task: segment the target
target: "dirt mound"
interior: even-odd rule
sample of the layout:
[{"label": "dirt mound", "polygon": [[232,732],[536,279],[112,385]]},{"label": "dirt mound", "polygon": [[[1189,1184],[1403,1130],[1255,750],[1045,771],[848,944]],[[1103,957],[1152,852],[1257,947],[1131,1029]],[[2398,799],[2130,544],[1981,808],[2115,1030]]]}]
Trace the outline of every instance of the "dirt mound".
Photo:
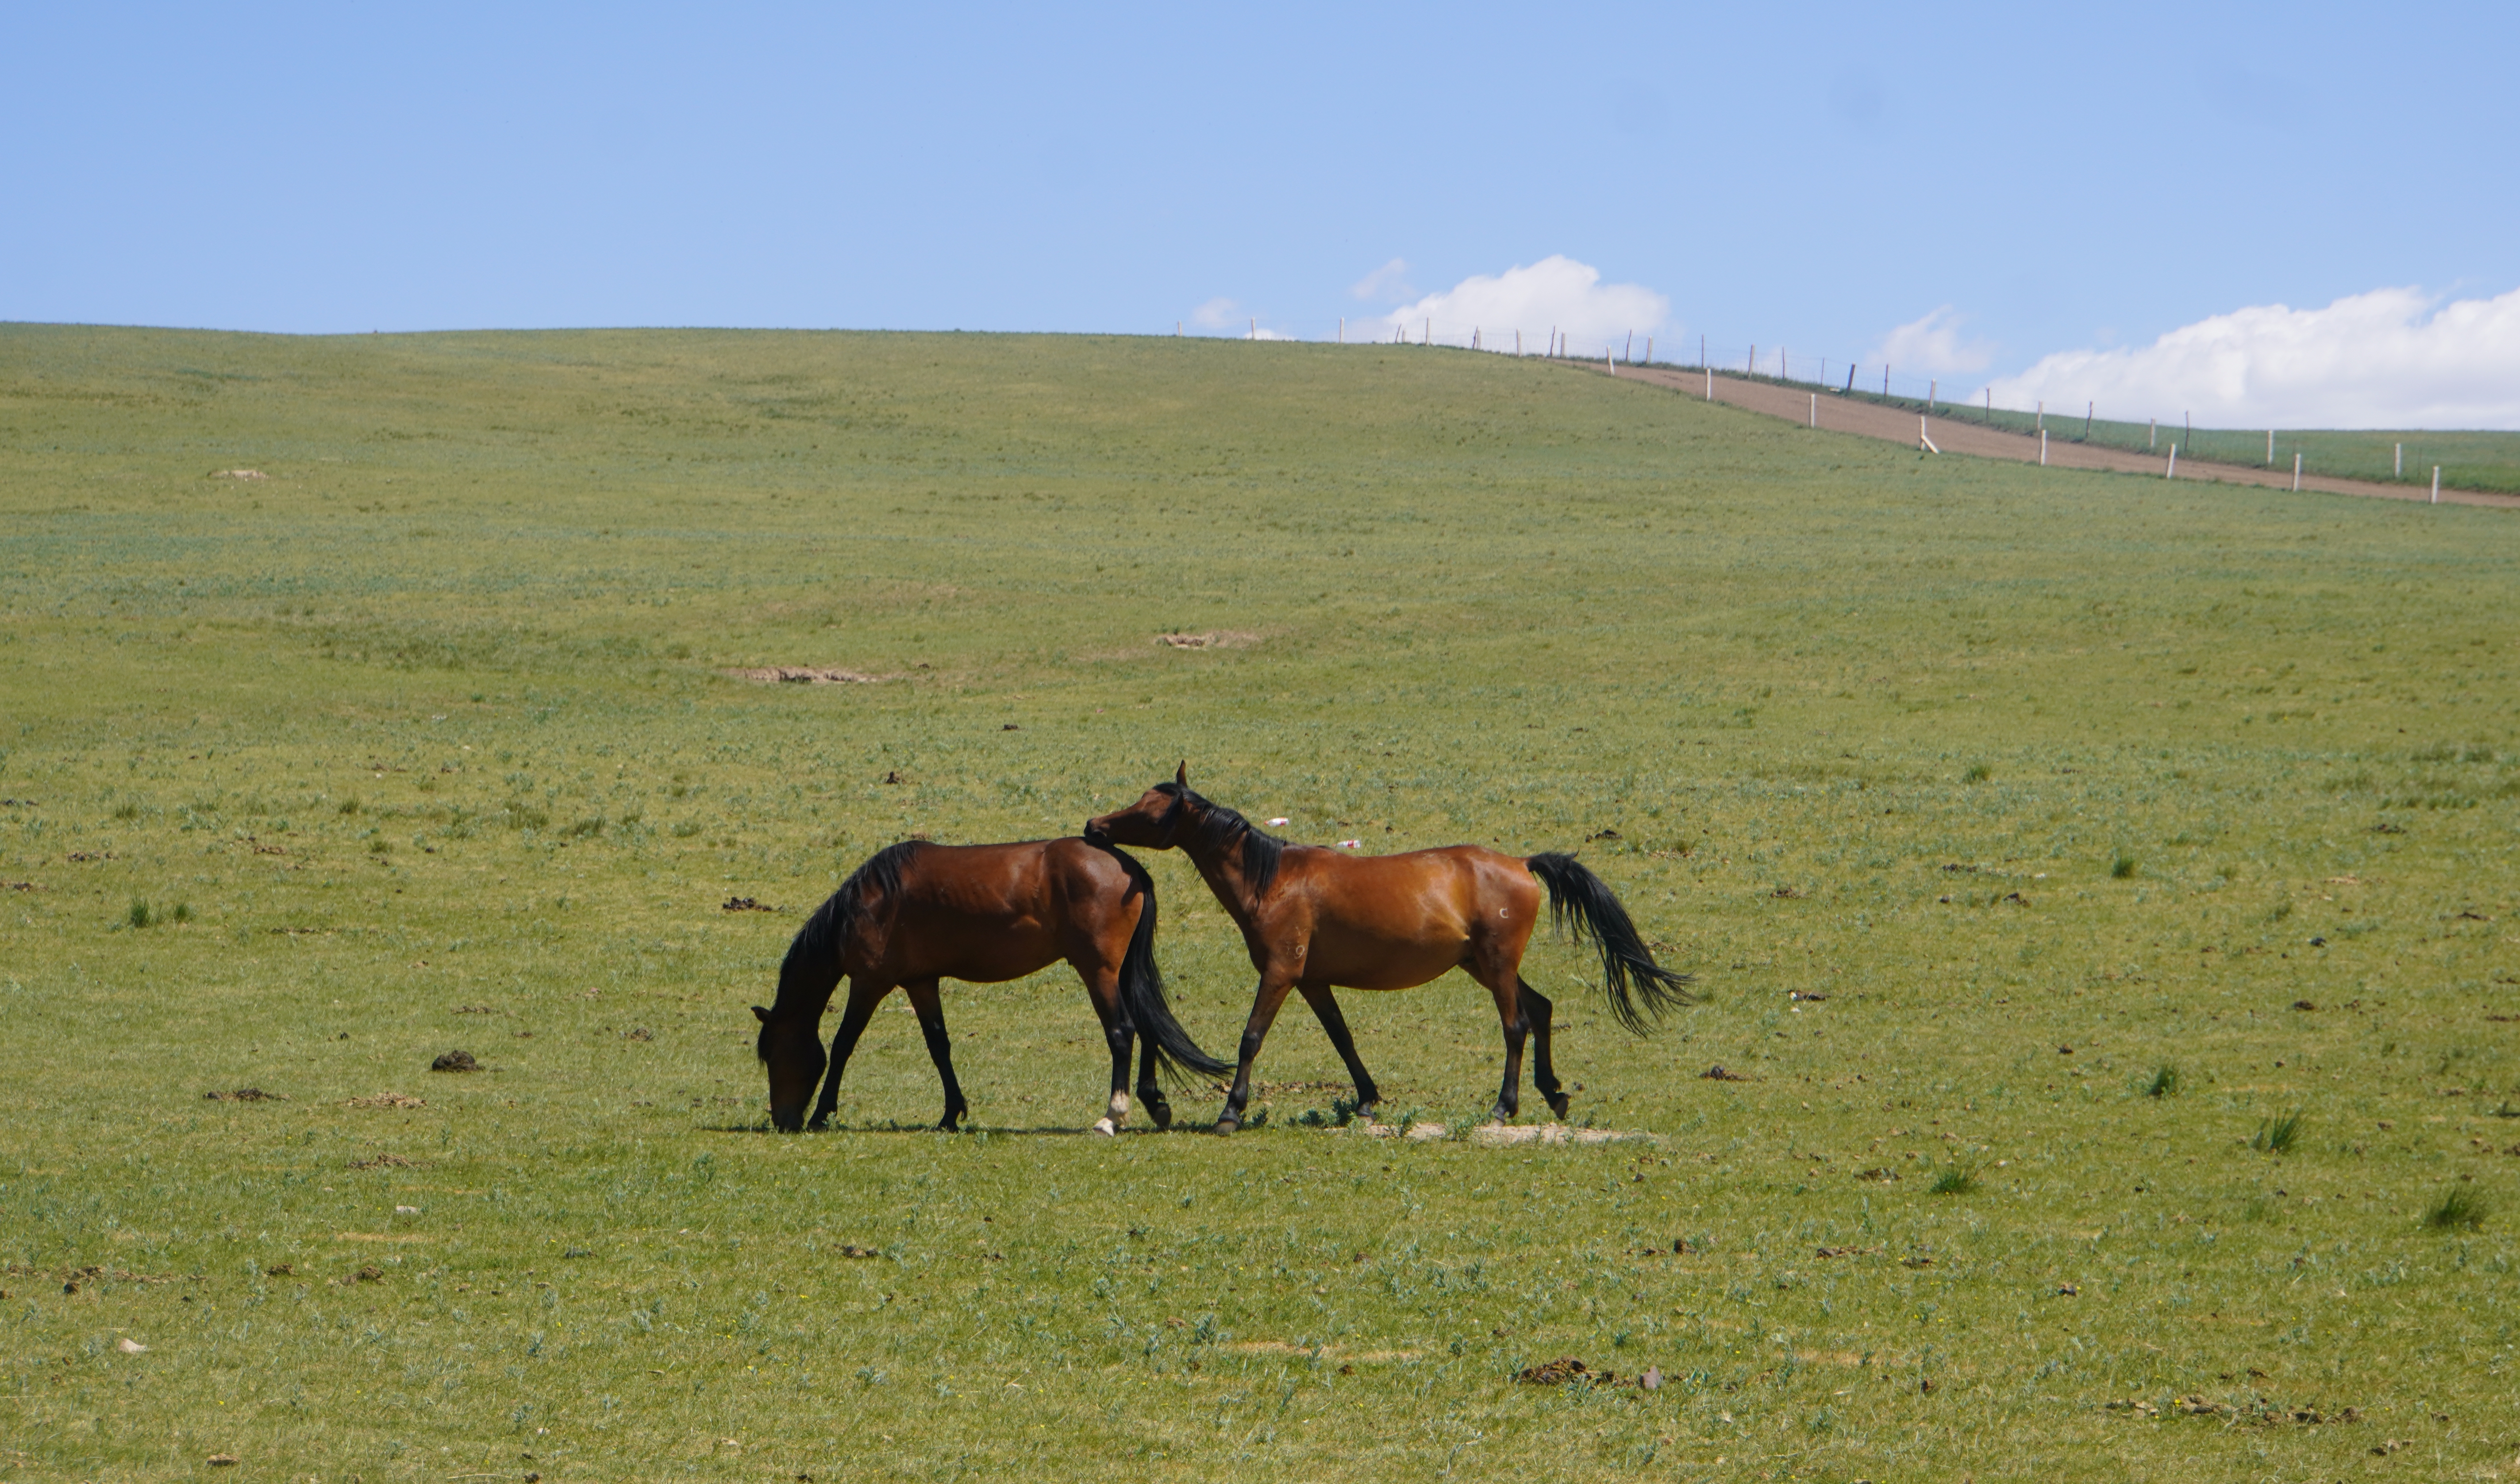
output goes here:
[{"label": "dirt mound", "polygon": [[452,1050],[439,1056],[432,1060],[430,1067],[431,1071],[456,1073],[476,1071],[481,1069],[475,1058],[470,1054],[461,1050]]},{"label": "dirt mound", "polygon": [[204,1101],[251,1102],[289,1101],[284,1095],[272,1094],[256,1087],[247,1087],[229,1091],[210,1091],[203,1094]]},{"label": "dirt mound", "polygon": [[344,1106],[358,1108],[390,1108],[415,1109],[427,1106],[425,1100],[409,1097],[396,1093],[386,1092],[372,1097],[349,1100],[344,1102]]},{"label": "dirt mound", "polygon": [[347,1162],[347,1168],[357,1171],[384,1168],[412,1168],[415,1162],[405,1157],[389,1152],[382,1152],[367,1158],[355,1158]]},{"label": "dirt mound", "polygon": [[728,899],[722,906],[721,911],[728,913],[758,912],[763,913],[777,913],[783,910],[773,906],[760,903],[755,899],[747,896],[739,896]]},{"label": "dirt mound", "polygon": [[731,677],[765,684],[864,684],[875,683],[898,677],[870,674],[834,667],[784,666],[766,666],[729,669],[723,672]]},{"label": "dirt mound", "polygon": [[1198,633],[1174,632],[1154,636],[1153,642],[1156,646],[1182,650],[1202,650],[1239,648],[1255,643],[1259,637],[1256,633],[1245,631],[1214,631]]}]

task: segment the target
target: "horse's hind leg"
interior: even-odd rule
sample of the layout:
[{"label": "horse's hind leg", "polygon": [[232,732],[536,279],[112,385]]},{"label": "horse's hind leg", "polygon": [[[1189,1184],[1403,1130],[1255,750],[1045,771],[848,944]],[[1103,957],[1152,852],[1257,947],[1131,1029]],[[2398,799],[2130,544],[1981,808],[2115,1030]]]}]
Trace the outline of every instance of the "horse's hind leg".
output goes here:
[{"label": "horse's hind leg", "polygon": [[1093,1008],[1102,1027],[1112,1059],[1108,1099],[1104,1115],[1092,1126],[1092,1132],[1113,1136],[1124,1123],[1131,1106],[1127,1087],[1136,1033],[1119,1001],[1117,967],[1077,965],[1081,975],[1085,980]]},{"label": "horse's hind leg", "polygon": [[853,977],[839,1027],[834,1035],[826,1077],[809,1127],[814,1130],[824,1129],[836,1106],[838,1091],[845,1064],[876,1008],[894,986],[890,984]]},{"label": "horse's hind leg", "polygon": [[1569,1100],[1553,1070],[1552,1044],[1552,1002],[1525,982],[1518,982],[1518,1000],[1532,1034],[1534,1058],[1533,1082],[1556,1116],[1562,1120],[1568,1115]]},{"label": "horse's hind leg", "polygon": [[930,978],[905,986],[905,992],[917,1015],[929,1053],[942,1082],[945,1103],[938,1129],[953,1132],[969,1110],[951,1063],[950,1040],[942,1013],[937,979]]},{"label": "horse's hind leg", "polygon": [[1172,1110],[1157,1078],[1160,1051],[1152,1036],[1143,1038],[1140,1049],[1140,1072],[1137,1087],[1138,1102],[1157,1129],[1169,1129],[1173,1120]]},{"label": "horse's hind leg", "polygon": [[1509,970],[1503,976],[1492,981],[1482,974],[1482,981],[1491,991],[1501,1021],[1506,1047],[1506,1056],[1501,1089],[1490,1116],[1501,1123],[1517,1115],[1522,1061],[1526,1038],[1530,1028],[1526,1007],[1519,1002],[1519,974]]},{"label": "horse's hind leg", "polygon": [[1359,1113],[1371,1119],[1379,1102],[1378,1088],[1361,1060],[1340,1008],[1329,985],[1304,983],[1296,986],[1316,1015],[1349,1072],[1356,1091]]}]

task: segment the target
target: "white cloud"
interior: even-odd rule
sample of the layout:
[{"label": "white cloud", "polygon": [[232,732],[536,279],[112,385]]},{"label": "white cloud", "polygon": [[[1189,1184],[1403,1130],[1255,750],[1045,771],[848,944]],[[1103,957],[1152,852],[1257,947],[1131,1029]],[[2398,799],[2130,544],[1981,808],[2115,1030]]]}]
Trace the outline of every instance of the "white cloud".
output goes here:
[{"label": "white cloud", "polygon": [[1417,292],[1407,281],[1408,263],[1396,256],[1351,287],[1350,293],[1359,300],[1405,298]]},{"label": "white cloud", "polygon": [[1599,270],[1558,254],[1527,266],[1515,266],[1499,275],[1469,277],[1451,289],[1424,296],[1382,317],[1384,330],[1403,332],[1414,343],[1431,326],[1432,338],[1439,343],[1467,344],[1477,330],[1484,349],[1510,350],[1518,330],[1528,351],[1542,351],[1552,327],[1567,335],[1572,353],[1598,356],[1605,344],[1621,344],[1630,333],[1642,337],[1660,331],[1670,310],[1667,297],[1638,285],[1602,285]]},{"label": "white cloud", "polygon": [[2412,289],[2385,289],[2338,299],[2324,308],[2296,310],[2279,304],[2245,308],[2172,331],[2147,346],[2061,352],[1991,386],[1998,404],[2025,407],[2042,398],[2054,406],[2088,399],[2119,418],[2194,416],[2199,423],[2245,427],[2494,428],[2520,429],[2520,289],[2494,298],[2448,301]]},{"label": "white cloud", "polygon": [[1949,305],[1943,305],[1915,321],[1894,328],[1875,348],[1870,359],[1875,366],[1886,364],[1896,370],[1930,374],[1980,371],[1993,362],[1994,346],[1984,340],[1961,341],[1959,332],[1965,320]]},{"label": "white cloud", "polygon": [[1190,321],[1192,326],[1206,330],[1221,330],[1240,324],[1245,317],[1238,302],[1228,297],[1215,297],[1201,304],[1191,312]]}]

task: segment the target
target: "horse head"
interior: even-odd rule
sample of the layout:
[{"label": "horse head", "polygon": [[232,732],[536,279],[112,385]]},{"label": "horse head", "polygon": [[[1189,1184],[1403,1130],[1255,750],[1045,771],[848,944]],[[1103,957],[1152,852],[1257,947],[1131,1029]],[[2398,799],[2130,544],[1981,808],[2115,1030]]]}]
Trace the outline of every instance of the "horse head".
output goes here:
[{"label": "horse head", "polygon": [[767,1070],[770,1111],[774,1125],[782,1132],[796,1133],[804,1126],[807,1105],[820,1083],[828,1058],[819,1039],[819,1015],[778,1015],[770,1009],[753,1005],[752,1012],[760,1023],[755,1051]]},{"label": "horse head", "polygon": [[1187,786],[1186,760],[1182,761],[1174,781],[1153,786],[1131,807],[1088,820],[1082,833],[1089,842],[1105,845],[1122,844],[1160,850],[1174,848],[1195,797]]}]

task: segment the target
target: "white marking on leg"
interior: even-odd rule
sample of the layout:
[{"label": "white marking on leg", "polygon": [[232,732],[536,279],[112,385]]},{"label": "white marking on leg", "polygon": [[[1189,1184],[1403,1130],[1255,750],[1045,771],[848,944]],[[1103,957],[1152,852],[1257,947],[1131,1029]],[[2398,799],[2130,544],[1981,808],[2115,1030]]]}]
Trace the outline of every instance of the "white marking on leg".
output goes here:
[{"label": "white marking on leg", "polygon": [[1130,1099],[1125,1091],[1116,1091],[1111,1094],[1106,1115],[1094,1125],[1094,1132],[1107,1136],[1115,1135],[1119,1127],[1124,1124],[1130,1107]]}]

